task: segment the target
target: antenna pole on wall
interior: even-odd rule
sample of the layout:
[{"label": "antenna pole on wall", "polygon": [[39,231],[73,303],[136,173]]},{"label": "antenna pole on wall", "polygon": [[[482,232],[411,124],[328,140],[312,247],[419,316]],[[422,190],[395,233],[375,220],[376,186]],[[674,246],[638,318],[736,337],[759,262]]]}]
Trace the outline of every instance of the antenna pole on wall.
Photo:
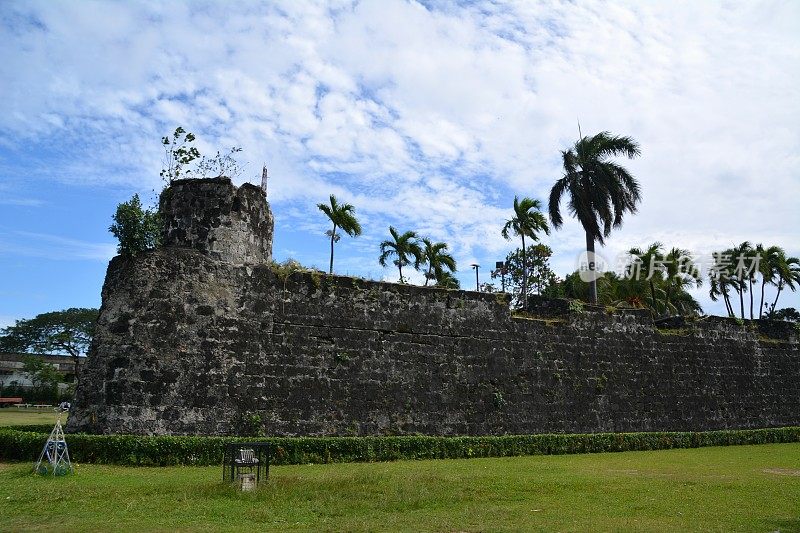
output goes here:
[{"label": "antenna pole on wall", "polygon": [[263,165],[262,170],[261,183],[261,187],[265,194],[265,196],[267,195],[267,191],[268,171],[266,165]]}]

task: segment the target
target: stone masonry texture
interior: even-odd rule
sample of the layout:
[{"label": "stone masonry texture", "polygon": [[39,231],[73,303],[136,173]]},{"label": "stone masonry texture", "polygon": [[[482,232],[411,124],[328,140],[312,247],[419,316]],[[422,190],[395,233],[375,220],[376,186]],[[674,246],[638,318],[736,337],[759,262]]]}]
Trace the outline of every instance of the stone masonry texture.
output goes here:
[{"label": "stone masonry texture", "polygon": [[646,312],[611,312],[599,307],[574,308],[562,300],[534,299],[524,316],[512,316],[506,296],[386,283],[282,268],[270,263],[273,219],[262,190],[249,185],[236,188],[227,179],[178,181],[162,198],[166,246],[133,258],[114,257],[108,268],[100,316],[67,430],[103,433],[224,435],[242,433],[242,420],[256,420],[267,435],[463,435],[704,430],[800,425],[800,357],[797,332],[791,324],[757,321],[743,325],[732,319],[711,317],[673,329],[657,329]]}]

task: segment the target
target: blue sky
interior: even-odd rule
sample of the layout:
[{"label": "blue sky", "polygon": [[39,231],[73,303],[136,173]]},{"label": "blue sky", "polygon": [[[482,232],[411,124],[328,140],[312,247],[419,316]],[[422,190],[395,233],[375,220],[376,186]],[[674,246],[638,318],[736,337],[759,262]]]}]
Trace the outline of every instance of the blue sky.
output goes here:
[{"label": "blue sky", "polygon": [[[516,245],[499,237],[515,194],[543,199],[559,173],[559,151],[576,140],[578,118],[585,134],[605,130],[632,136],[642,144],[642,158],[626,163],[643,185],[641,210],[610,237],[602,253],[613,258],[618,252],[657,240],[702,254],[746,240],[782,245],[793,255],[800,255],[800,127],[800,5],[796,2],[550,2],[424,3],[383,0],[370,2],[183,3],[131,2],[0,2],[0,290],[0,326],[42,312],[74,306],[98,306],[105,268],[116,247],[108,229],[115,206],[137,192],[149,202],[160,183],[162,152],[158,139],[180,125],[195,133],[204,154],[234,145],[243,147],[240,160],[247,163],[239,181],[257,180],[263,162],[271,169],[270,200],[276,218],[275,257],[327,267],[326,222],[315,206],[331,193],[355,205],[365,231],[358,239],[343,238],[337,246],[336,272],[395,280],[396,274],[377,265],[378,243],[387,237],[389,224],[448,242],[460,266],[459,277],[468,288],[474,278],[468,264],[492,265]],[[573,270],[584,239],[578,222],[568,218],[564,228],[542,239],[555,250],[554,265],[561,276]],[[721,312],[702,289],[696,294],[708,312]],[[800,307],[798,294],[786,294],[780,303]]]}]

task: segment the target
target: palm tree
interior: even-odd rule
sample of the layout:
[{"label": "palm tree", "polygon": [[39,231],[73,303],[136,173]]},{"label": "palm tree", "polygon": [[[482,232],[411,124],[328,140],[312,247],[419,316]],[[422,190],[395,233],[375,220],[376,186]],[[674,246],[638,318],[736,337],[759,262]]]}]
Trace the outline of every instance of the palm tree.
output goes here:
[{"label": "palm tree", "polygon": [[754,293],[753,286],[754,282],[757,282],[757,278],[761,270],[760,264],[761,258],[764,253],[763,245],[759,244],[754,247],[751,247],[746,258],[746,272],[748,280],[749,290],[749,312],[750,320],[754,320],[754,313],[753,309],[754,305]]},{"label": "palm tree", "polygon": [[719,252],[712,252],[713,264],[709,272],[710,289],[709,294],[712,301],[717,301],[719,296],[723,297],[729,317],[736,317],[730,300],[729,287],[735,287],[735,283],[730,277],[730,273],[729,269],[730,265],[729,261],[732,254],[732,249]]},{"label": "palm tree", "polygon": [[741,319],[745,319],[744,302],[743,294],[749,290],[745,280],[750,278],[749,270],[751,257],[753,253],[753,249],[749,241],[745,241],[730,250],[731,258],[736,261],[734,271],[733,282],[733,286],[739,294]]},{"label": "palm tree", "polygon": [[515,216],[506,222],[501,232],[502,236],[507,240],[511,240],[511,231],[515,235],[520,236],[522,240],[523,270],[523,309],[527,309],[527,259],[525,237],[529,237],[532,241],[538,241],[537,233],[542,231],[546,234],[549,234],[549,229],[546,218],[540,211],[541,207],[541,201],[526,197],[521,200],[515,195],[513,206]]},{"label": "palm tree", "polygon": [[423,253],[422,263],[426,263],[428,266],[425,276],[425,286],[427,286],[431,280],[437,280],[446,267],[451,273],[457,271],[455,259],[448,252],[448,245],[443,242],[434,243],[430,239],[424,238],[422,240],[423,245],[422,249]]},{"label": "palm tree", "polygon": [[647,268],[647,279],[651,298],[651,308],[653,313],[657,313],[656,287],[656,281],[660,281],[662,276],[662,271],[658,267],[663,258],[662,243],[655,241],[645,251],[638,248],[633,248],[628,251],[629,255],[638,259],[637,264],[628,265],[630,270],[627,273],[630,277],[638,279],[641,273],[632,271],[636,268]]},{"label": "palm tree", "polygon": [[458,279],[450,272],[442,270],[436,274],[436,286],[441,288],[454,289],[460,289],[460,283]]},{"label": "palm tree", "polygon": [[[689,250],[673,247],[664,258],[665,272],[664,271],[666,289],[665,293],[664,308],[665,314],[672,310],[677,312],[681,311],[670,300],[672,298],[687,292],[687,288],[702,286],[702,279],[700,275],[699,267],[692,261]],[[690,301],[684,298],[684,302]]]},{"label": "palm tree", "polygon": [[677,312],[683,315],[699,315],[703,313],[700,303],[688,292],[686,290],[675,293],[672,299],[673,303],[671,305]]},{"label": "palm tree", "polygon": [[776,278],[778,274],[778,268],[782,257],[785,261],[785,251],[778,246],[770,246],[765,248],[760,244],[756,246],[756,251],[760,256],[758,270],[761,276],[761,290],[759,312],[759,319],[763,318],[765,286],[767,284],[776,284]]},{"label": "palm tree", "polygon": [[800,259],[793,257],[787,257],[782,253],[777,262],[777,284],[776,282],[777,292],[776,297],[772,306],[773,312],[776,308],[777,302],[783,288],[786,287],[794,292],[800,283]]},{"label": "palm tree", "polygon": [[400,283],[406,283],[402,273],[402,267],[411,263],[412,258],[414,261],[414,268],[417,269],[422,261],[424,256],[423,251],[416,240],[417,236],[415,232],[410,231],[400,234],[394,227],[390,226],[389,230],[393,240],[385,240],[380,245],[381,254],[379,258],[379,262],[381,266],[386,267],[388,258],[395,257],[393,263],[398,267],[400,276]]},{"label": "palm tree", "polygon": [[330,220],[333,224],[333,228],[327,231],[326,235],[330,236],[330,262],[329,273],[332,274],[334,258],[334,243],[339,241],[340,237],[336,230],[339,228],[352,237],[359,236],[363,230],[355,217],[355,207],[347,203],[340,205],[335,197],[332,193],[330,196],[330,205],[320,203],[317,206]]},{"label": "palm tree", "polygon": [[[630,137],[613,135],[608,132],[602,132],[592,136],[583,137],[571,148],[562,152],[564,175],[552,186],[549,202],[549,214],[554,227],[559,228],[563,222],[560,207],[561,198],[566,192],[568,197],[568,209],[571,215],[577,217],[585,231],[590,271],[594,269],[594,247],[595,241],[603,245],[612,228],[620,228],[625,212],[635,213],[641,197],[639,183],[625,168],[608,159],[613,156],[623,155],[629,158],[637,157],[641,154],[639,144]],[[590,298],[593,303],[597,303],[597,291],[596,280],[592,279],[590,283]]]}]

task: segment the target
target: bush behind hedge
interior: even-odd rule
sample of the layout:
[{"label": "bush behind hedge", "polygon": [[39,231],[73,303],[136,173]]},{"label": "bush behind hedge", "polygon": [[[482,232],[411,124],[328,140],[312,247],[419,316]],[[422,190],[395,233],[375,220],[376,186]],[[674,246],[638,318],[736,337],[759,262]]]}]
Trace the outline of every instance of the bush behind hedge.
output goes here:
[{"label": "bush behind hedge", "polygon": [[[272,465],[319,463],[389,461],[407,459],[432,459],[610,452],[771,443],[800,442],[800,427],[781,428],[695,432],[660,432],[581,434],[547,434],[500,436],[472,436],[454,437],[432,436],[342,437],[277,437],[261,439],[273,444]],[[72,460],[77,462],[139,466],[192,465],[217,465],[221,463],[224,444],[236,442],[250,442],[260,439],[231,437],[106,435],[69,434],[66,438]],[[42,431],[42,426],[0,428],[0,461],[33,461],[39,456],[50,430]]]}]

